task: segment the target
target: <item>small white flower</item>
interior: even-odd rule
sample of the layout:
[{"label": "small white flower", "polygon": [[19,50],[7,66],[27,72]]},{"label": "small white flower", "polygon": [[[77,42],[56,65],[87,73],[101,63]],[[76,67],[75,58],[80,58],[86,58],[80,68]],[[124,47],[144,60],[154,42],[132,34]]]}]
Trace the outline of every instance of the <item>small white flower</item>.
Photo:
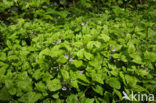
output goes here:
[{"label": "small white flower", "polygon": [[114,47],[112,51],[115,52],[116,50]]},{"label": "small white flower", "polygon": [[72,64],[74,62],[73,58],[70,58],[70,60],[69,60]]},{"label": "small white flower", "polygon": [[68,59],[69,58],[68,55],[65,55],[64,58]]},{"label": "small white flower", "polygon": [[83,71],[80,71],[80,74],[83,74]]},{"label": "small white flower", "polygon": [[55,45],[55,42],[52,42],[53,45]]},{"label": "small white flower", "polygon": [[84,23],[81,23],[82,26],[84,26]]},{"label": "small white flower", "polygon": [[60,68],[55,69],[58,71],[59,71]]},{"label": "small white flower", "polygon": [[68,89],[64,86],[63,88],[62,86],[62,90],[65,91]]},{"label": "small white flower", "polygon": [[61,43],[61,40],[58,40],[58,43]]}]

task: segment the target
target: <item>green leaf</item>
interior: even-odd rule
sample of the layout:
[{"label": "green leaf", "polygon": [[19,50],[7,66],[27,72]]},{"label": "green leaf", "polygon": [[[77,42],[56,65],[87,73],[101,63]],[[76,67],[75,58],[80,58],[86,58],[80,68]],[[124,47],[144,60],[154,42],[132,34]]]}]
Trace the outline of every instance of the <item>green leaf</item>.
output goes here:
[{"label": "green leaf", "polygon": [[5,82],[5,86],[8,88],[12,88],[14,85],[14,81],[10,79],[6,79]]},{"label": "green leaf", "polygon": [[155,62],[156,60],[156,53],[152,52],[150,52],[146,51],[144,54],[144,58],[149,62]]},{"label": "green leaf", "polygon": [[[0,67],[1,68],[0,71],[2,71],[0,72],[0,78],[1,78],[2,75],[4,75],[7,70],[7,68],[10,66],[8,64],[5,64],[6,63],[0,62],[0,64],[1,66]],[[0,79],[1,80],[1,79]]]},{"label": "green leaf", "polygon": [[3,101],[8,101],[10,99],[10,95],[7,89],[8,88],[2,87],[4,88],[0,89],[0,100]]},{"label": "green leaf", "polygon": [[80,60],[74,60],[74,65],[78,68],[82,66],[83,62]]},{"label": "green leaf", "polygon": [[8,58],[9,61],[17,60],[18,62],[18,58],[19,59],[17,55],[10,55]]},{"label": "green leaf", "polygon": [[33,92],[29,92],[25,94],[20,98],[18,99],[20,102],[24,102],[27,101],[27,103],[34,103],[41,99],[42,99],[42,95],[38,93]]},{"label": "green leaf", "polygon": [[111,95],[113,93],[111,93],[107,91],[105,91],[104,96],[104,98],[103,103],[111,103],[111,99],[110,101]]},{"label": "green leaf", "polygon": [[51,91],[55,91],[59,90],[62,86],[61,87],[61,83],[59,79],[53,79],[55,80],[51,80],[47,81],[47,88]]},{"label": "green leaf", "polygon": [[[80,74],[79,71],[77,75],[78,81],[78,82],[82,84],[83,85],[88,85],[90,82],[84,74]],[[79,79],[80,79],[80,80],[79,81]]]},{"label": "green leaf", "polygon": [[0,60],[5,61],[7,59],[6,54],[7,53],[1,52],[0,55]]},{"label": "green leaf", "polygon": [[85,52],[84,51],[84,55],[86,59],[91,60],[93,57],[91,53]]},{"label": "green leaf", "polygon": [[34,77],[37,81],[38,80],[42,77],[43,73],[43,71],[42,73],[40,69],[39,69],[37,70],[33,73],[33,79]]},{"label": "green leaf", "polygon": [[136,77],[128,75],[125,75],[125,79],[127,83],[130,87],[135,87],[135,84],[136,86],[137,81]]},{"label": "green leaf", "polygon": [[120,58],[123,62],[128,62],[128,61],[125,55],[121,55]]},{"label": "green leaf", "polygon": [[46,87],[44,83],[40,81],[39,83],[35,83],[36,89],[39,91],[44,92],[46,89]]},{"label": "green leaf", "polygon": [[100,48],[101,47],[101,43],[97,41],[91,41],[87,44],[87,48],[90,50],[93,49],[94,45],[96,48]]},{"label": "green leaf", "polygon": [[144,64],[142,62],[142,58],[138,55],[133,55],[133,60],[131,60],[135,63],[140,64]]},{"label": "green leaf", "polygon": [[120,89],[121,87],[120,81],[116,78],[112,78],[114,77],[111,78],[106,80],[106,83],[110,85],[112,88],[116,89]]},{"label": "green leaf", "polygon": [[46,14],[51,14],[63,17],[64,18],[68,15],[68,11],[57,11],[55,10],[50,8],[50,9],[47,10]]},{"label": "green leaf", "polygon": [[114,88],[113,93],[114,93],[118,96],[121,101],[122,97],[122,96],[121,92],[115,89]]},{"label": "green leaf", "polygon": [[16,93],[16,88],[11,88],[7,91],[11,94],[9,95],[15,95]]},{"label": "green leaf", "polygon": [[63,64],[67,62],[67,59],[63,57],[65,56],[63,55],[59,56],[59,58],[57,60],[58,63],[62,63]]},{"label": "green leaf", "polygon": [[148,75],[149,74],[147,70],[141,69],[137,69],[135,72],[139,75],[143,77]]},{"label": "green leaf", "polygon": [[[68,71],[67,71],[63,69],[61,69],[61,74],[64,80],[68,80],[69,79],[69,75]],[[74,62],[75,62],[75,61],[74,60]]]},{"label": "green leaf", "polygon": [[67,103],[78,103],[78,99],[76,95],[72,94],[73,95],[68,96],[66,100]]},{"label": "green leaf", "polygon": [[97,85],[96,86],[91,88],[97,93],[101,95],[103,95],[103,88],[101,86]]},{"label": "green leaf", "polygon": [[18,88],[23,90],[24,91],[31,91],[32,90],[32,86],[31,81],[25,80],[23,81],[18,81],[17,84]]},{"label": "green leaf", "polygon": [[[58,48],[59,47],[55,47],[51,49],[50,51],[50,55],[53,59],[53,57],[58,57],[64,54],[64,51]],[[48,53],[48,55],[49,55],[49,54]]]},{"label": "green leaf", "polygon": [[104,84],[104,75],[102,73],[98,73],[92,72],[92,80],[97,82],[101,84]]},{"label": "green leaf", "polygon": [[139,85],[135,85],[135,87],[134,87],[136,91],[141,92],[148,92],[148,90],[143,87]]},{"label": "green leaf", "polygon": [[109,36],[105,34],[101,34],[101,38],[106,42],[107,42],[111,39],[110,38]]},{"label": "green leaf", "polygon": [[90,99],[85,97],[84,95],[81,99],[81,102],[79,103],[94,103],[94,99]]},{"label": "green leaf", "polygon": [[126,84],[126,82],[123,72],[119,72],[121,73],[119,74],[124,84],[125,86]]},{"label": "green leaf", "polygon": [[73,45],[77,47],[82,47],[83,45],[83,43],[81,42],[75,42]]},{"label": "green leaf", "polygon": [[51,96],[56,99],[60,98],[59,97],[59,92],[56,93]]},{"label": "green leaf", "polygon": [[120,58],[121,55],[119,54],[112,54],[112,57],[118,59],[116,58]]},{"label": "green leaf", "polygon": [[129,42],[128,45],[128,51],[130,54],[135,53],[135,47],[133,43],[131,42]]},{"label": "green leaf", "polygon": [[77,80],[71,80],[70,85],[77,89],[79,89],[78,83]]},{"label": "green leaf", "polygon": [[82,49],[78,51],[77,54],[78,58],[83,59],[83,56],[85,51],[86,50]]},{"label": "green leaf", "polygon": [[14,2],[12,1],[3,0],[3,5],[0,6],[3,6],[5,8],[11,8],[9,7],[13,6]]}]

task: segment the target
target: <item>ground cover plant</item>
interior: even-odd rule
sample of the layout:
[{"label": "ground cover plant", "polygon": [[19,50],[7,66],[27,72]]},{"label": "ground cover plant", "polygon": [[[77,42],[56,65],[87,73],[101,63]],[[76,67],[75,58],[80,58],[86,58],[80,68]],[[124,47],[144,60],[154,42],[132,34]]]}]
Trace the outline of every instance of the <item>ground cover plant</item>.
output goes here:
[{"label": "ground cover plant", "polygon": [[[156,95],[156,25],[156,4],[154,0],[149,0],[149,2],[142,0],[129,1],[125,0],[112,1],[102,0],[93,1],[89,0],[63,0],[55,1],[45,0],[41,1],[31,0],[26,1],[22,0],[2,0],[0,3],[0,56],[0,102],[3,103],[130,103],[133,101],[126,100],[122,100],[122,92],[125,91],[130,98],[132,92],[139,94],[151,94]],[[138,94],[135,101],[137,103],[154,101],[154,98],[145,98],[138,100]]]}]

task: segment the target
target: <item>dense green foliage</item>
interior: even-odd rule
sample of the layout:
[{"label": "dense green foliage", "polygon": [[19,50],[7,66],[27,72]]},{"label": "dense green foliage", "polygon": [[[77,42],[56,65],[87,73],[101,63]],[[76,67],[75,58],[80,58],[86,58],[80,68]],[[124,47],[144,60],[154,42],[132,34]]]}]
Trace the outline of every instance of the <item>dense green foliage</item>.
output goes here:
[{"label": "dense green foliage", "polygon": [[129,96],[131,91],[149,94],[156,94],[156,15],[156,4],[154,0],[144,1],[146,0],[114,0],[110,1],[106,0],[99,0],[95,1],[89,0],[61,0],[57,1],[43,0],[2,0],[0,3],[0,102],[13,103],[103,103],[130,102],[128,101],[121,101],[122,97],[122,91],[126,91]]}]

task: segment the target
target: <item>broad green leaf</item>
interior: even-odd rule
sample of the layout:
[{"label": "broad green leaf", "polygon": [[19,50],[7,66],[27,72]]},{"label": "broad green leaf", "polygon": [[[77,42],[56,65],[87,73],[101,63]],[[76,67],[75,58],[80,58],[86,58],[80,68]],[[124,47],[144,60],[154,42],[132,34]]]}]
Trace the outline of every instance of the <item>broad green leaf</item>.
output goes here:
[{"label": "broad green leaf", "polygon": [[83,45],[83,43],[81,42],[76,42],[75,41],[74,46],[78,47],[82,47]]},{"label": "broad green leaf", "polygon": [[9,61],[17,60],[18,62],[19,57],[16,55],[12,55],[8,56],[8,58]]},{"label": "broad green leaf", "polygon": [[[0,77],[5,74],[5,72],[8,70],[6,69],[10,66],[8,64],[2,63],[0,62],[1,67],[0,65],[1,70],[0,68],[1,72],[0,73]],[[2,66],[2,64],[3,64],[3,65]],[[0,80],[1,80],[1,79],[0,78]]]},{"label": "broad green leaf", "polygon": [[78,103],[78,99],[76,95],[72,94],[73,95],[68,96],[66,100],[67,103]]},{"label": "broad green leaf", "polygon": [[131,42],[129,42],[128,45],[128,51],[131,55],[131,53],[135,53],[135,47],[133,43]]},{"label": "broad green leaf", "polygon": [[78,51],[77,54],[78,58],[82,59],[85,51],[86,50],[82,49]]},{"label": "broad green leaf", "polygon": [[108,86],[110,86],[115,89],[120,89],[121,87],[120,81],[116,78],[113,77],[108,79],[107,78],[106,83],[110,85]]},{"label": "broad green leaf", "polygon": [[69,75],[68,71],[64,70],[66,69],[61,69],[61,73],[64,80],[68,80],[69,79]]},{"label": "broad green leaf", "polygon": [[[64,51],[56,47],[56,48],[51,49],[50,51],[50,55],[53,59],[53,57],[58,57],[64,54]],[[48,53],[48,55],[49,55],[49,54]]]},{"label": "broad green leaf", "polygon": [[148,75],[149,74],[147,70],[141,69],[137,69],[135,72],[139,75],[143,77]]},{"label": "broad green leaf", "polygon": [[44,83],[40,81],[39,83],[35,83],[36,89],[39,91],[44,92],[46,89],[46,87]]},{"label": "broad green leaf", "polygon": [[94,99],[92,99],[86,98],[85,96],[81,98],[81,103],[94,103]]},{"label": "broad green leaf", "polygon": [[84,63],[80,60],[74,60],[74,65],[78,68],[82,66],[83,64]]},{"label": "broad green leaf", "polygon": [[31,91],[32,90],[32,86],[31,81],[24,80],[26,81],[18,81],[17,84],[18,88],[22,89],[24,91]]},{"label": "broad green leaf", "polygon": [[91,53],[85,52],[84,51],[84,55],[86,59],[91,60],[93,57]]},{"label": "broad green leaf", "polygon": [[136,91],[141,92],[147,92],[149,91],[145,88],[139,85],[135,85],[135,87],[134,87]]},{"label": "broad green leaf", "polygon": [[78,72],[77,77],[78,78],[78,82],[84,85],[88,85],[90,82],[86,76],[87,75],[81,74]]},{"label": "broad green leaf", "polygon": [[139,64],[143,64],[142,61],[142,60],[141,56],[137,55],[133,55],[133,60],[131,60],[135,63]]},{"label": "broad green leaf", "polygon": [[55,91],[59,90],[62,86],[61,87],[61,83],[59,79],[53,79],[55,80],[51,80],[47,81],[47,88],[51,91]]},{"label": "broad green leaf", "polygon": [[11,94],[9,95],[15,95],[16,93],[16,88],[11,88],[7,91]]},{"label": "broad green leaf", "polygon": [[5,61],[7,58],[5,53],[4,52],[0,52],[0,60]]},{"label": "broad green leaf", "polygon": [[57,60],[58,63],[66,63],[67,61],[67,59],[63,57],[65,56],[63,55],[59,56],[59,58]]},{"label": "broad green leaf", "polygon": [[119,74],[124,84],[125,86],[126,84],[126,82],[123,72],[120,72]]},{"label": "broad green leaf", "polygon": [[119,73],[117,68],[112,69],[114,68],[112,68],[111,74],[115,76],[118,76]]},{"label": "broad green leaf", "polygon": [[68,15],[68,11],[59,11],[59,12],[53,9],[49,8],[46,13],[47,14],[51,14],[60,16],[64,18]]},{"label": "broad green leaf", "polygon": [[96,69],[102,68],[101,67],[101,65],[103,61],[103,59],[100,55],[99,53],[93,58],[95,59],[91,59],[93,60],[88,63]]},{"label": "broad green leaf", "polygon": [[122,96],[121,92],[115,89],[114,88],[113,93],[114,93],[118,96],[121,101],[122,97]]},{"label": "broad green leaf", "polygon": [[91,88],[97,93],[101,95],[103,95],[103,88],[101,86],[97,85],[96,86]]},{"label": "broad green leaf", "polygon": [[60,98],[59,97],[59,92],[56,93],[51,96],[56,99]]},{"label": "broad green leaf", "polygon": [[115,59],[120,58],[121,55],[119,54],[112,54],[112,57],[117,58]]},{"label": "broad green leaf", "polygon": [[79,89],[78,82],[77,80],[71,80],[70,85],[77,89]]},{"label": "broad green leaf", "polygon": [[27,103],[34,103],[40,100],[41,98],[42,100],[42,95],[39,93],[31,92],[29,92],[25,94],[20,98],[18,99],[20,102],[24,102],[27,101]]},{"label": "broad green leaf", "polygon": [[103,82],[104,80],[104,75],[102,73],[98,73],[92,72],[92,80],[102,84],[105,82]]},{"label": "broad green leaf", "polygon": [[104,96],[104,98],[103,103],[111,103],[111,99],[110,101],[111,95],[113,93],[111,93],[107,91],[105,91]]},{"label": "broad green leaf", "polygon": [[42,73],[40,69],[39,69],[37,70],[33,73],[33,79],[34,77],[37,81],[38,80],[42,77],[43,73],[43,71]]},{"label": "broad green leaf", "polygon": [[135,87],[135,86],[137,82],[137,78],[133,76],[127,75],[125,75],[125,77],[127,84],[131,87]]},{"label": "broad green leaf", "polygon": [[110,38],[109,36],[105,34],[101,34],[101,38],[106,42],[107,42],[111,39]]},{"label": "broad green leaf", "polygon": [[87,44],[87,48],[90,50],[93,49],[94,45],[96,48],[100,48],[101,47],[101,43],[97,41],[91,41]]},{"label": "broad green leaf", "polygon": [[6,87],[2,87],[4,88],[0,89],[0,100],[3,101],[9,101],[10,97],[10,95]]},{"label": "broad green leaf", "polygon": [[123,62],[128,62],[128,61],[125,55],[121,55],[120,58]]},{"label": "broad green leaf", "polygon": [[152,52],[150,52],[146,51],[144,54],[145,61],[146,60],[149,62],[155,62],[156,60],[156,53]]}]

